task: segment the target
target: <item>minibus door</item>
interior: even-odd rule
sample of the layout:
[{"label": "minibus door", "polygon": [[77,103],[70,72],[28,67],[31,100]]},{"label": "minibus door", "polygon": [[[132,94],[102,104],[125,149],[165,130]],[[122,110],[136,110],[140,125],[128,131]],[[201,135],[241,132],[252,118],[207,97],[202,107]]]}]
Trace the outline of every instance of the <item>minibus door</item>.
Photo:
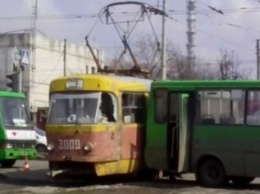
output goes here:
[{"label": "minibus door", "polygon": [[179,140],[179,145],[178,169],[178,173],[187,172],[189,167],[189,148],[190,132],[188,123],[189,123],[188,105],[189,95],[187,94],[181,94],[180,97],[180,106],[181,104],[180,113],[180,121]]},{"label": "minibus door", "polygon": [[188,130],[188,96],[187,94],[175,93],[170,93],[169,100],[168,120],[167,135],[167,142],[168,164],[168,168],[173,171],[176,172],[180,173],[186,171],[188,167],[188,140],[189,140],[188,135],[189,135]]},{"label": "minibus door", "polygon": [[179,140],[180,120],[180,102],[179,93],[170,93],[169,96],[168,105],[169,103],[168,110],[168,117],[167,136],[167,147],[168,169],[169,169],[176,172],[178,168],[179,146]]}]

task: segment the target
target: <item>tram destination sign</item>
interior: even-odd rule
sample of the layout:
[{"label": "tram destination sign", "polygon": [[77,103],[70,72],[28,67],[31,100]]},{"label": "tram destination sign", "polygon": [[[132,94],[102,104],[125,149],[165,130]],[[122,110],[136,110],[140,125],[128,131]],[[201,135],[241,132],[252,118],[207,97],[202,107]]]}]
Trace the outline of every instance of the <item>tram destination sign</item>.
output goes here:
[{"label": "tram destination sign", "polygon": [[68,79],[66,82],[66,86],[65,84],[66,89],[71,90],[83,89],[83,80],[81,79]]}]

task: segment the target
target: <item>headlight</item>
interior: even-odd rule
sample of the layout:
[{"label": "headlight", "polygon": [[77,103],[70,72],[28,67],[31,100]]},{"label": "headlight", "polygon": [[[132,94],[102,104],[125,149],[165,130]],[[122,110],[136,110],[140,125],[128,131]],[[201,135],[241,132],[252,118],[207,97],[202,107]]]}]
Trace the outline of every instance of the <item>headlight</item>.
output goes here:
[{"label": "headlight", "polygon": [[8,143],[4,146],[8,149],[12,149],[13,147],[13,145],[9,143]]},{"label": "headlight", "polygon": [[48,151],[52,151],[54,149],[54,145],[52,144],[48,144],[47,149]]},{"label": "headlight", "polygon": [[83,147],[84,151],[89,152],[92,150],[92,144],[89,143],[87,144]]}]

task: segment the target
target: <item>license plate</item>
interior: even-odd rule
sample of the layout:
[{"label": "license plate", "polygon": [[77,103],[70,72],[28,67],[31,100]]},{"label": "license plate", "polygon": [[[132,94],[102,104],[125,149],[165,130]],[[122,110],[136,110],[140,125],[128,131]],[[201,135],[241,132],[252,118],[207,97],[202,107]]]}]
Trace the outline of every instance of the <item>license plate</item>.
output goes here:
[{"label": "license plate", "polygon": [[27,156],[28,155],[26,151],[22,151],[20,152],[22,156]]}]

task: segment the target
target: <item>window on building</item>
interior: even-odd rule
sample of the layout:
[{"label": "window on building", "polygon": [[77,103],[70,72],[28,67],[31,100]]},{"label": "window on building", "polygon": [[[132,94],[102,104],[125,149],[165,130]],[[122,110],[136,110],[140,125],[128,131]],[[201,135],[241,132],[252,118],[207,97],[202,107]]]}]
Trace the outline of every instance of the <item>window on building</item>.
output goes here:
[{"label": "window on building", "polygon": [[260,91],[254,91],[250,90],[252,91],[248,91],[247,107],[247,114],[246,118],[248,126],[249,125],[260,125]]},{"label": "window on building", "polygon": [[91,67],[91,74],[95,74],[96,73],[95,68],[96,67]]},{"label": "window on building", "polygon": [[155,122],[158,123],[165,123],[167,119],[167,102],[168,94],[167,90],[164,90],[160,89],[155,91]]},{"label": "window on building", "polygon": [[126,123],[144,123],[146,120],[146,107],[145,96],[144,94],[132,93],[125,93],[123,94],[122,95],[122,108],[123,122]]},{"label": "window on building", "polygon": [[200,124],[212,125],[215,124],[226,125],[230,125],[243,124],[244,122],[245,99],[245,91],[239,90],[217,90],[213,91],[202,91],[198,92],[198,96],[197,100],[198,100],[197,106],[198,113],[197,118],[197,122]]},{"label": "window on building", "polygon": [[86,74],[89,74],[89,66],[87,64],[86,69]]}]

